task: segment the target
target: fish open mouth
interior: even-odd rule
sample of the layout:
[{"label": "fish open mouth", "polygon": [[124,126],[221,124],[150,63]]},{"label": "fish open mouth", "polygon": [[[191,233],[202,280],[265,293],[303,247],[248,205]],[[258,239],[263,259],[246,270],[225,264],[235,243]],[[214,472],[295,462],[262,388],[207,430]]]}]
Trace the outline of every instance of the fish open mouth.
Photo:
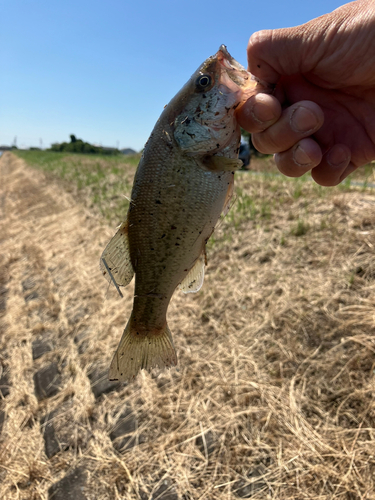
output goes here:
[{"label": "fish open mouth", "polygon": [[225,45],[221,45],[216,55],[217,60],[223,68],[225,72],[235,84],[239,87],[246,87],[248,83],[251,79],[251,74],[247,72],[245,68],[232,57],[228,51]]},{"label": "fish open mouth", "polygon": [[[252,95],[257,92],[272,93],[275,86],[259,79],[246,70],[241,64],[232,57],[228,51],[226,46],[222,44],[216,54],[207,59],[199,70],[202,75],[206,72],[216,74],[220,79],[220,84],[225,85],[229,92],[237,92],[241,90],[243,97],[241,100],[240,106]],[[228,81],[230,79],[237,87],[235,87]],[[223,88],[223,93],[226,93],[225,88]]]},{"label": "fish open mouth", "polygon": [[219,49],[216,55],[217,59],[228,69],[243,71],[247,72],[245,68],[232,57],[228,51],[226,46],[222,44]]},{"label": "fish open mouth", "polygon": [[244,90],[248,87],[248,83],[251,82],[251,88],[254,88],[254,82],[251,81],[251,76],[242,65],[237,62],[229,53],[227,49],[224,45],[221,45],[215,57],[220,71],[220,83],[218,88],[221,93],[230,95],[228,104],[231,106],[242,103],[247,99],[243,97]]},{"label": "fish open mouth", "polygon": [[257,91],[267,93],[272,93],[274,86],[261,81],[252,75],[239,63],[230,55],[225,45],[221,45],[215,57],[222,69],[220,80],[220,84],[224,92],[226,87],[227,91],[232,92],[236,94],[238,105],[238,109],[245,103],[247,99]]}]

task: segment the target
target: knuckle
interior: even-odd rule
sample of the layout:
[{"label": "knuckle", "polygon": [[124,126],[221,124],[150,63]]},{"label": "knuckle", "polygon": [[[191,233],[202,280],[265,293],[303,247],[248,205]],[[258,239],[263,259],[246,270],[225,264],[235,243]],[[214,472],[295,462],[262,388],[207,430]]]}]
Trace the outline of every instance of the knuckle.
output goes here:
[{"label": "knuckle", "polygon": [[288,158],[278,155],[276,155],[275,160],[277,167],[282,174],[287,176],[290,177],[299,177],[301,176],[306,172],[302,171],[302,173],[293,162],[293,161],[290,157]]},{"label": "knuckle", "polygon": [[268,150],[268,149],[264,143],[262,135],[262,133],[256,133],[252,135],[252,140],[253,144],[257,150],[261,153],[266,154],[271,154],[272,152]]},{"label": "knuckle", "polygon": [[272,154],[279,153],[288,148],[281,146],[279,143],[277,135],[271,133],[270,129],[266,129],[268,130],[253,135],[253,141],[256,148],[262,153],[268,154]]}]

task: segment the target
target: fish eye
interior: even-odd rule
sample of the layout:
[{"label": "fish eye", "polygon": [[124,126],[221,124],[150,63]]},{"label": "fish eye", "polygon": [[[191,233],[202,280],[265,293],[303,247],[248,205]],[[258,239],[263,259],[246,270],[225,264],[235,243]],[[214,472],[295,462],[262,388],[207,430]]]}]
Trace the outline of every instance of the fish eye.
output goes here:
[{"label": "fish eye", "polygon": [[212,79],[210,75],[203,74],[205,75],[201,75],[197,78],[196,83],[197,90],[204,91],[202,90],[207,90],[207,88],[211,85]]}]

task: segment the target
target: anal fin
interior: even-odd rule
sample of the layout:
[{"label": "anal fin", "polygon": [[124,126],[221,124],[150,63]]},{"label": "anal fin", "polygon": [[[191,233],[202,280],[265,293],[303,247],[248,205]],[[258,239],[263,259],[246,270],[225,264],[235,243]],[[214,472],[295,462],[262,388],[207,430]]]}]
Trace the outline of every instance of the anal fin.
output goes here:
[{"label": "anal fin", "polygon": [[181,283],[177,287],[185,293],[194,293],[199,291],[202,286],[204,281],[205,267],[205,251],[203,251],[195,263]]}]

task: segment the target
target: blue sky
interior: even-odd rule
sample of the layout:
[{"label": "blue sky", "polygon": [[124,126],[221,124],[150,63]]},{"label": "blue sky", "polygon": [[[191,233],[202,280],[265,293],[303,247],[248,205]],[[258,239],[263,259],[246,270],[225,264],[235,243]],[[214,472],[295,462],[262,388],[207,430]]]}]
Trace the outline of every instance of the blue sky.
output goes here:
[{"label": "blue sky", "polygon": [[1,5],[0,54],[0,144],[12,144],[16,136],[18,147],[40,146],[49,147],[51,143],[68,141],[71,133],[87,141],[108,146],[131,147],[137,150],[142,148],[164,106],[182,86],[201,63],[224,43],[234,58],[246,66],[246,45],[251,34],[261,29],[294,26],[333,10],[345,2],[330,0],[316,0],[309,2],[298,0],[250,0],[246,1],[230,0],[130,0],[47,0],[2,0]]}]

